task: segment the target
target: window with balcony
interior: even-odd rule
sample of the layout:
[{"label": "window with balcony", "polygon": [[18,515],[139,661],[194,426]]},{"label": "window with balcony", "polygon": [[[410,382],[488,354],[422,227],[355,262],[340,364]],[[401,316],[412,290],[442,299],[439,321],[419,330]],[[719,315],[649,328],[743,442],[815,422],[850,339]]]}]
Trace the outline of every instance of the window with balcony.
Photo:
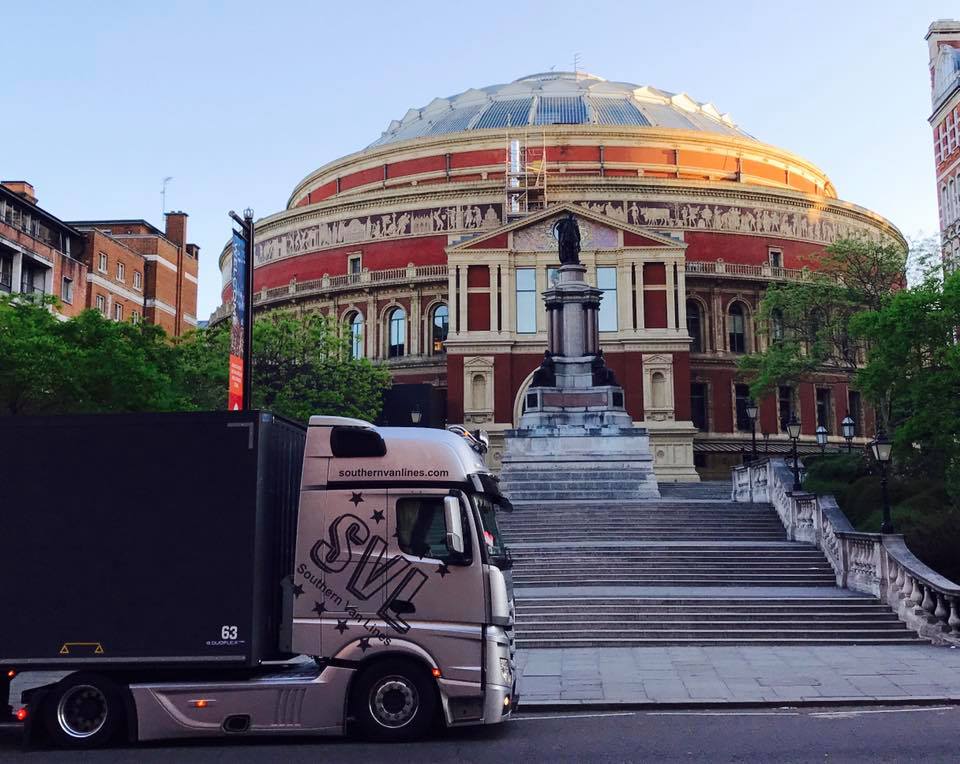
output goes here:
[{"label": "window with balcony", "polygon": [[730,352],[737,353],[745,353],[747,345],[745,311],[742,305],[735,301],[730,307],[728,313],[728,343]]},{"label": "window with balcony", "polygon": [[699,353],[704,351],[703,328],[702,314],[699,303],[695,300],[686,300],[686,319],[687,329],[691,337],[690,352]]},{"label": "window with balcony", "polygon": [[33,266],[24,259],[21,272],[21,278],[20,291],[25,294],[46,294],[46,268]]},{"label": "window with balcony", "polygon": [[518,333],[536,333],[536,326],[537,295],[536,290],[536,272],[534,268],[518,268],[515,273],[516,277],[516,329]]},{"label": "window with balcony", "polygon": [[768,251],[768,257],[769,263],[772,268],[783,268],[783,257],[782,250],[773,248],[769,248]]},{"label": "window with balcony", "polygon": [[432,354],[444,354],[446,351],[444,344],[448,336],[449,322],[449,312],[447,306],[440,304],[433,311],[431,325],[431,350]]},{"label": "window with balcony", "polygon": [[400,357],[405,354],[406,320],[405,311],[400,307],[392,309],[389,313],[387,321],[388,339],[387,355],[391,358]]},{"label": "window with balcony", "polygon": [[613,332],[618,330],[617,279],[617,267],[597,267],[597,286],[603,292],[598,315],[599,331]]},{"label": "window with balcony", "polygon": [[358,254],[348,256],[348,266],[347,270],[348,274],[356,276],[360,274],[362,270],[362,256]]}]

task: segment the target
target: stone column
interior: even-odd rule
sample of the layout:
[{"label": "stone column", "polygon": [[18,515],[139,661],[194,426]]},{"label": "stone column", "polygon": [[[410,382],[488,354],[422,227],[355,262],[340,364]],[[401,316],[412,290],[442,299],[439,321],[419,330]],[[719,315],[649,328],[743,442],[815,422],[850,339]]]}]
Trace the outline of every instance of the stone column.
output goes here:
[{"label": "stone column", "polygon": [[410,355],[420,355],[423,351],[421,340],[422,329],[421,322],[422,309],[421,300],[422,295],[420,289],[414,289],[411,296],[410,315]]},{"label": "stone column", "polygon": [[488,264],[489,274],[489,299],[490,321],[490,332],[498,332],[502,331],[502,325],[498,325],[497,319],[498,319],[497,301],[498,297],[497,284],[497,268],[496,264]]},{"label": "stone column", "polygon": [[377,349],[377,326],[376,303],[371,293],[367,298],[364,327],[364,343],[366,347],[366,357],[372,359],[378,358]]},{"label": "stone column", "polygon": [[674,271],[674,266],[672,262],[666,260],[665,265],[666,276],[667,316],[668,329],[673,329],[677,327],[675,286]]},{"label": "stone column", "polygon": [[677,266],[678,282],[677,286],[678,300],[678,304],[680,311],[678,318],[679,329],[687,330],[686,315],[686,304],[685,269],[685,264],[681,261]]},{"label": "stone column", "polygon": [[[21,252],[17,251],[13,254],[12,271],[12,280],[11,289],[12,293],[18,293],[21,291],[22,269],[23,256]],[[95,301],[90,304],[91,308],[95,307]]]}]

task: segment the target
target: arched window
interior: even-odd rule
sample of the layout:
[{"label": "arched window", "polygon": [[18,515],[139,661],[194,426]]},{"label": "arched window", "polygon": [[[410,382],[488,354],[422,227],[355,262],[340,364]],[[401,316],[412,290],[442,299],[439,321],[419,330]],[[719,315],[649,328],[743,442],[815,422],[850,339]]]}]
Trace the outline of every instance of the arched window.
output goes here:
[{"label": "arched window", "polygon": [[446,352],[444,344],[448,336],[449,318],[449,311],[446,305],[440,304],[433,310],[431,326],[431,350],[432,354],[442,354]]},{"label": "arched window", "polygon": [[704,351],[702,316],[699,304],[696,300],[686,300],[686,318],[687,328],[692,340],[690,346],[690,352],[700,353]]},{"label": "arched window", "polygon": [[406,316],[405,311],[401,308],[397,307],[390,311],[387,318],[388,340],[387,356],[391,358],[404,356],[405,352],[406,322]]},{"label": "arched window", "polygon": [[771,311],[771,337],[774,342],[778,342],[782,341],[784,337],[783,312],[778,308],[776,308]]},{"label": "arched window", "polygon": [[729,350],[734,353],[746,353],[746,327],[744,310],[742,304],[735,302],[729,307],[728,318],[728,330]]},{"label": "arched window", "polygon": [[352,359],[361,359],[364,355],[363,338],[364,320],[362,314],[358,312],[354,312],[348,316],[348,323],[350,335],[350,351]]}]

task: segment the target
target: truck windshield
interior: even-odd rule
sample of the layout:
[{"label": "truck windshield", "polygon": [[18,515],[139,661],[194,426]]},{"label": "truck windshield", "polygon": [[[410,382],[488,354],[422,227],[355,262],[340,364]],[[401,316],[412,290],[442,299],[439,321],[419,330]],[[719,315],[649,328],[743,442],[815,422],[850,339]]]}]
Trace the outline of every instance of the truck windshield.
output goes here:
[{"label": "truck windshield", "polygon": [[480,516],[482,526],[482,536],[485,541],[488,555],[494,563],[507,559],[507,553],[497,523],[496,514],[498,510],[497,506],[489,496],[481,494],[473,494],[472,498]]}]

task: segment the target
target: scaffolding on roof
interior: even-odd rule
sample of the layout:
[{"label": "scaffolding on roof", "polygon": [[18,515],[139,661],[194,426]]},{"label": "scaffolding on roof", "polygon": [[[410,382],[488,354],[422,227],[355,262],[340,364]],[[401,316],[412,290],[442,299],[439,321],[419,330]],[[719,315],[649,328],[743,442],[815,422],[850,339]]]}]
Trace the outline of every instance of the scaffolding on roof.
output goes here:
[{"label": "scaffolding on roof", "polygon": [[508,126],[506,134],[504,179],[505,183],[505,192],[504,215],[506,220],[514,220],[532,213],[545,209],[547,205],[547,186],[546,135],[544,131],[540,131],[538,147],[536,134],[531,137],[529,128],[512,129]]}]

